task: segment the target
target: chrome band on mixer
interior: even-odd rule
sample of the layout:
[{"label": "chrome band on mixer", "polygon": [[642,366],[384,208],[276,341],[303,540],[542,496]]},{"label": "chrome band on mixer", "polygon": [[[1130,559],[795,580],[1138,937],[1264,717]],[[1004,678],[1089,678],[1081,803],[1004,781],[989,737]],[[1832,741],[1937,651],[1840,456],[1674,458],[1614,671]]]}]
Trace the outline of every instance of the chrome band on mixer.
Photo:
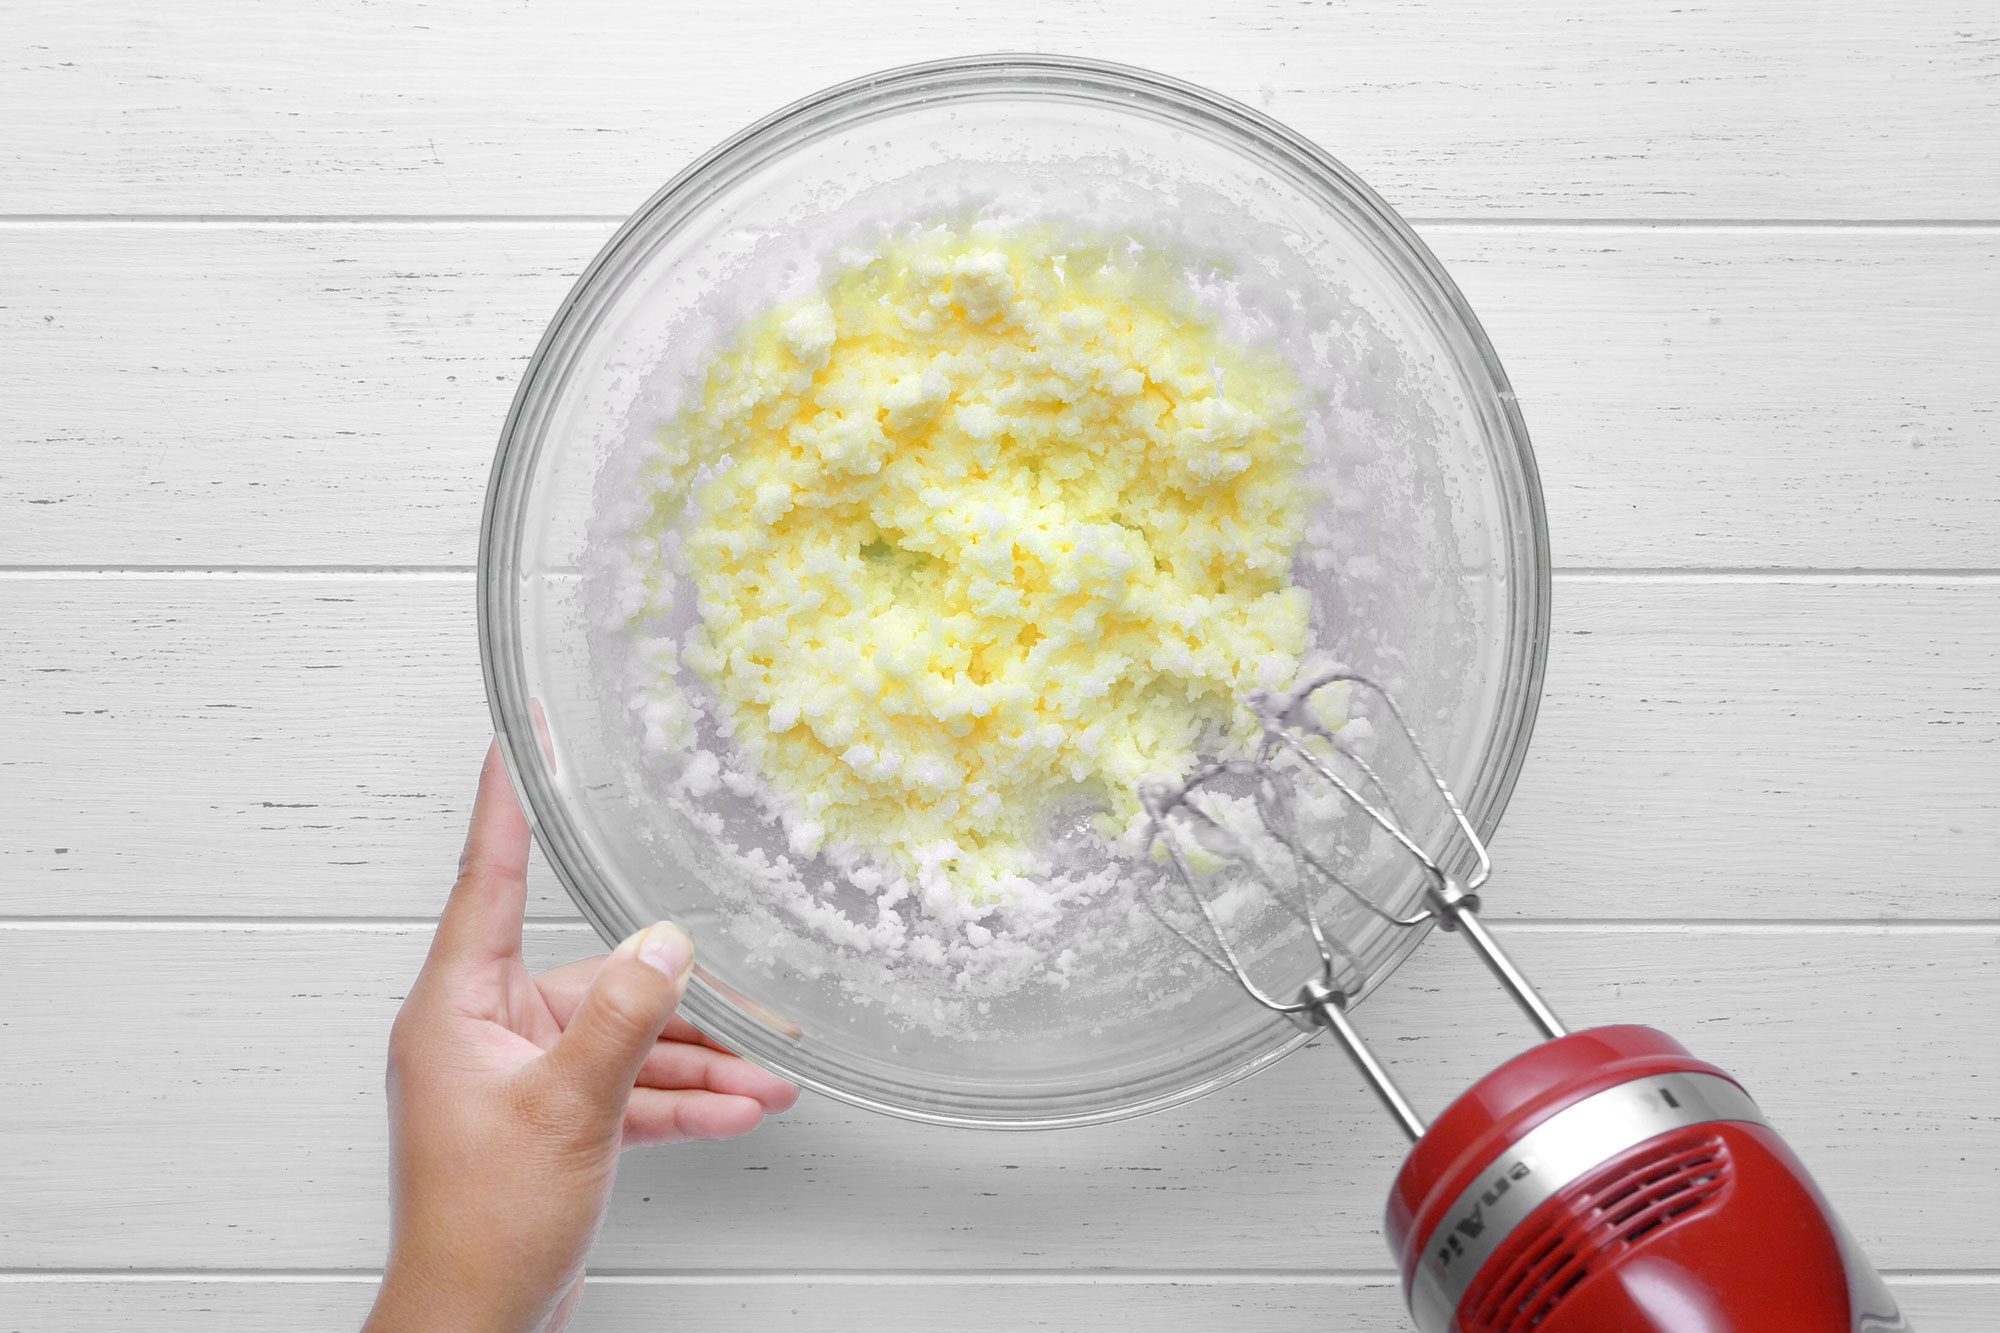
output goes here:
[{"label": "chrome band on mixer", "polygon": [[1511,1233],[1542,1204],[1615,1156],[1670,1131],[1700,1124],[1728,1121],[1767,1125],[1752,1098],[1733,1082],[1710,1074],[1670,1073],[1630,1081],[1590,1096],[1541,1123],[1492,1164],[1452,1202],[1433,1232],[1409,1280],[1408,1303],[1421,1333],[1445,1333],[1474,1276]]}]

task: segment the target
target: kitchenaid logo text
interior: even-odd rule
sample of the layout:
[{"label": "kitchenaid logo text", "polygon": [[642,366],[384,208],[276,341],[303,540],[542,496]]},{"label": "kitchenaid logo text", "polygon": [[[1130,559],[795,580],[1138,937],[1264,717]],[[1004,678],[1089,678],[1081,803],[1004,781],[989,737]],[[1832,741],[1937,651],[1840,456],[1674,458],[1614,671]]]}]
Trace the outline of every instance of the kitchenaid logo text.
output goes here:
[{"label": "kitchenaid logo text", "polygon": [[1467,1212],[1444,1232],[1443,1240],[1434,1254],[1440,1271],[1448,1270],[1453,1262],[1465,1252],[1465,1241],[1477,1239],[1486,1230],[1485,1210],[1507,1194],[1514,1182],[1526,1179],[1532,1172],[1532,1168],[1526,1161],[1517,1161],[1496,1174]]}]

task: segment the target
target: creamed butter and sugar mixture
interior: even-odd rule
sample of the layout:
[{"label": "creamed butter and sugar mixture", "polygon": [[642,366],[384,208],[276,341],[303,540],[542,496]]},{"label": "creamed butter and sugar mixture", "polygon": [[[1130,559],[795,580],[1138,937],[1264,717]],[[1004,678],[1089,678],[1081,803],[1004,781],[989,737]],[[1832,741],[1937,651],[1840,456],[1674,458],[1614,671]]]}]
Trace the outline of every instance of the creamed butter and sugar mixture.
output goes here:
[{"label": "creamed butter and sugar mixture", "polygon": [[678,523],[689,486],[684,548],[701,618],[681,657],[713,687],[737,742],[782,803],[795,852],[839,842],[913,882],[979,902],[1004,901],[1011,878],[1032,873],[1034,846],[1053,802],[1093,804],[1121,824],[1132,819],[1142,778],[1185,773],[1199,744],[1250,726],[1237,701],[1249,687],[1288,685],[1306,645],[1308,602],[1290,576],[1305,517],[1303,413],[1297,382],[1277,358],[1232,340],[1190,300],[1183,271],[1157,250],[1043,227],[1012,231],[944,226],[902,233],[829,278],[817,295],[750,319],[715,360],[687,406],[663,428],[656,524]]}]

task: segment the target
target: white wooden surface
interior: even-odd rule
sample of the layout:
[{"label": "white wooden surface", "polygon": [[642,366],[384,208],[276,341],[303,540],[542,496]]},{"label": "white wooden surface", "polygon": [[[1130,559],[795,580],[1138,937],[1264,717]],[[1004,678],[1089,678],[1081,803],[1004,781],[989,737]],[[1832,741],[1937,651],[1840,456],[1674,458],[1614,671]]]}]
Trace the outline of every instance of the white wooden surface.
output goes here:
[{"label": "white wooden surface", "polygon": [[[558,301],[612,229],[611,222],[89,223],[35,221],[0,230],[0,390],[22,447],[0,462],[0,560],[83,565],[471,565],[492,444],[522,368]],[[1993,366],[2000,361],[2000,228],[1432,225],[1423,229],[1483,317],[1519,390],[1543,469],[1557,561],[1571,567],[1978,567],[2000,546],[2000,472],[1992,462]]]},{"label": "white wooden surface", "polygon": [[[1227,1330],[1231,1333],[1283,1333],[1334,1328],[1340,1333],[1403,1333],[1409,1328],[1393,1284],[1384,1277],[1308,1274],[1239,1278],[1027,1275],[1011,1280],[867,1273],[592,1278],[572,1333],[607,1333],[636,1329],[949,1329],[953,1333],[1025,1333],[1030,1330],[1123,1329]],[[373,1275],[300,1275],[279,1281],[228,1276],[128,1281],[113,1290],[90,1280],[39,1281],[13,1294],[0,1321],[4,1333],[60,1328],[68,1333],[126,1333],[134,1327],[208,1329],[353,1328],[362,1321],[373,1293]],[[1955,1278],[1894,1280],[1902,1307],[1924,1333],[1991,1333],[1992,1299],[1981,1282]]]},{"label": "white wooden surface", "polygon": [[[595,0],[558,7],[438,3],[68,5],[19,0],[0,33],[0,710],[0,1329],[346,1328],[365,1306],[384,1237],[380,1046],[451,867],[484,723],[467,572],[490,441],[540,324],[619,216],[705,145],[787,97],[896,61],[996,47],[1066,50],[1155,65],[1259,104],[1324,142],[1418,220],[1486,321],[1518,386],[1546,477],[1558,563],[1555,651],[1538,742],[1501,838],[1495,909],[1548,991],[1575,1016],[1660,1022],[1752,1081],[1930,1333],[2000,1324],[2000,1274],[1982,1238],[2000,1230],[2000,929],[1992,869],[2000,852],[2000,405],[2000,17],[1989,2],[1651,3],[1138,3],[897,6],[854,0],[776,10]],[[813,1100],[751,1139],[632,1159],[579,1327],[1391,1329],[1400,1325],[1373,1219],[1399,1146],[1331,1056],[1313,1052],[1209,1102],[1123,1126],[1030,1138],[922,1131]],[[1455,952],[1431,949],[1365,1015],[1429,1105],[1527,1036]],[[531,906],[539,957],[580,956],[594,943],[544,873]],[[1435,1003],[1457,986],[1480,998],[1456,1018]]]}]

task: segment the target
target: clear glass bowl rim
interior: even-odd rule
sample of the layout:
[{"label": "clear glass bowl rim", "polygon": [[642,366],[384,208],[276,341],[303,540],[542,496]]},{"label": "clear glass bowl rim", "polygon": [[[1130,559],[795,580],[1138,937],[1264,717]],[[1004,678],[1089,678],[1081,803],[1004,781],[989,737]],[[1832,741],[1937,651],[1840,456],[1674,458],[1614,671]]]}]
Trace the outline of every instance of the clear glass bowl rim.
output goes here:
[{"label": "clear glass bowl rim", "polygon": [[[577,365],[577,354],[649,250],[741,174],[839,124],[909,105],[994,95],[1111,98],[1230,137],[1300,180],[1339,197],[1410,270],[1441,333],[1489,390],[1479,403],[1506,507],[1502,534],[1510,549],[1508,641],[1501,669],[1507,687],[1485,742],[1478,778],[1460,797],[1483,838],[1496,829],[1524,762],[1540,699],[1549,633],[1550,565],[1546,517],[1536,461],[1510,383],[1482,327],[1442,265],[1405,221],[1359,177],[1311,141],[1255,110],[1196,85],[1136,67],[1068,56],[994,53],[912,64],[865,76],[812,94],[745,128],[685,168],[633,214],[601,249],[558,308],[521,378],[496,450],[482,516],[476,580],[482,671],[497,737],[538,844],[579,910],[609,944],[632,929],[607,906],[615,899],[572,827],[538,743],[522,656],[517,588],[523,519],[547,421]],[[909,1100],[894,1089],[858,1087],[750,1017],[702,977],[699,966],[681,1007],[691,1022],[723,1043],[804,1087],[858,1107],[927,1123],[979,1128],[1044,1129],[1101,1123],[1141,1115],[1205,1096],[1259,1071],[1311,1041],[1314,1034],[1274,1022],[1271,1040],[1176,1087],[1103,1098],[1088,1108],[1023,1106],[1020,1101],[944,1106]],[[1371,991],[1417,947],[1426,931],[1414,930],[1371,982]]]}]

